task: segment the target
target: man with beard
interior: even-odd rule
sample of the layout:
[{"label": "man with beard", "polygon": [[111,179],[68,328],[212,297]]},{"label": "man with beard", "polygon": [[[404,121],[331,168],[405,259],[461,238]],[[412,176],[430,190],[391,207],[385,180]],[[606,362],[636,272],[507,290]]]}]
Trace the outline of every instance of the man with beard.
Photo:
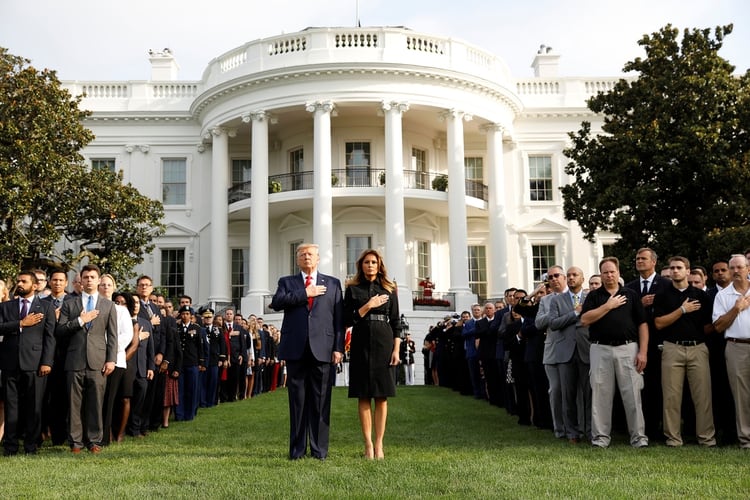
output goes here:
[{"label": "man with beard", "polygon": [[51,303],[39,299],[36,295],[37,278],[33,272],[25,271],[18,274],[15,293],[18,298],[0,304],[0,333],[3,337],[3,341],[0,345],[0,367],[5,396],[5,433],[3,443],[5,456],[18,454],[19,438],[23,437],[25,454],[35,454],[42,429],[42,407],[46,377],[51,371],[54,358],[55,344],[55,313]]}]

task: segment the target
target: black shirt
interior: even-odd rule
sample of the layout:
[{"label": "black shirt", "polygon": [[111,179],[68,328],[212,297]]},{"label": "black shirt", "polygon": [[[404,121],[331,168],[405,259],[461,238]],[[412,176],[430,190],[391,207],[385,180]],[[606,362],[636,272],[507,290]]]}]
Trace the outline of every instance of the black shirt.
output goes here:
[{"label": "black shirt", "polygon": [[[638,341],[639,326],[647,321],[640,294],[628,288],[620,287],[614,295],[621,295],[626,297],[626,302],[621,306],[609,311],[597,321],[589,326],[590,341],[595,342],[605,342]],[[606,303],[612,295],[602,286],[588,294],[584,302],[581,314],[599,307]]]},{"label": "black shirt", "polygon": [[704,332],[704,326],[712,322],[711,314],[712,305],[706,292],[689,285],[685,290],[681,291],[672,286],[663,291],[656,294],[654,298],[654,318],[667,315],[680,308],[687,299],[700,301],[701,309],[682,315],[673,323],[662,330],[664,340],[669,342],[682,341],[698,341],[702,342],[706,340],[706,336]]}]

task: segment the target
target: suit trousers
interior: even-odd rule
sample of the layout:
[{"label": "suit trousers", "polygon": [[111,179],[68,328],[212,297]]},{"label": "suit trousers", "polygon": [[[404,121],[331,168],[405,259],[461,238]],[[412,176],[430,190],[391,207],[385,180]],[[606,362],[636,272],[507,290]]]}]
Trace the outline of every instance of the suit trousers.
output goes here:
[{"label": "suit trousers", "polygon": [[592,398],[592,393],[590,379],[590,364],[584,362],[577,356],[576,364],[578,385],[577,395],[578,427],[587,440],[591,440],[592,435],[591,428]]},{"label": "suit trousers", "polygon": [[727,342],[725,353],[727,365],[727,372],[735,406],[736,426],[740,447],[745,448],[750,448],[750,344],[742,344],[731,342]]},{"label": "suit trousers", "polygon": [[193,420],[196,415],[199,404],[199,370],[198,366],[183,366],[178,379],[178,388],[179,400],[175,410],[175,419],[178,421],[188,421]]},{"label": "suit trousers", "polygon": [[683,444],[681,432],[681,412],[683,396],[684,381],[687,376],[691,396],[694,404],[696,419],[696,434],[699,444],[709,446],[716,445],[712,408],[711,381],[708,347],[704,344],[693,346],[681,346],[671,342],[664,342],[662,356],[662,373],[663,411],[664,432],[667,446],[679,446]]},{"label": "suit trousers", "polygon": [[290,439],[289,456],[292,460],[306,455],[308,438],[311,455],[316,458],[325,458],[328,453],[330,422],[330,410],[332,387],[335,376],[335,366],[329,362],[320,362],[313,356],[308,345],[301,360],[287,360],[287,381],[290,415]]},{"label": "suit trousers", "polygon": [[86,447],[101,446],[103,439],[103,411],[104,395],[106,387],[106,378],[100,370],[86,370],[67,370],[68,391],[70,402],[69,425],[69,443],[71,447],[81,448],[85,445]]},{"label": "suit trousers", "polygon": [[555,437],[560,438],[577,439],[582,435],[578,427],[576,400],[577,390],[577,368],[575,359],[567,363],[545,364],[545,370],[549,383],[549,396]]},{"label": "suit trousers", "polygon": [[630,444],[635,447],[648,446],[648,439],[645,433],[645,424],[642,411],[641,392],[643,385],[643,375],[636,371],[635,360],[639,344],[633,342],[620,346],[612,346],[592,343],[590,352],[592,399],[592,445],[602,447],[608,447],[611,441],[612,409],[616,386],[619,389],[624,408],[630,436]]},{"label": "suit trousers", "polygon": [[146,378],[136,377],[133,383],[133,395],[131,399],[131,408],[128,426],[128,434],[135,436],[141,435],[149,429],[146,423],[149,420],[148,413],[150,409],[146,407],[146,397],[149,382]]},{"label": "suit trousers", "polygon": [[4,370],[2,375],[5,403],[5,430],[3,444],[5,452],[11,454],[17,453],[19,446],[19,437],[24,436],[24,450],[28,453],[35,453],[42,428],[42,406],[46,382],[46,378],[37,376],[36,371]]}]

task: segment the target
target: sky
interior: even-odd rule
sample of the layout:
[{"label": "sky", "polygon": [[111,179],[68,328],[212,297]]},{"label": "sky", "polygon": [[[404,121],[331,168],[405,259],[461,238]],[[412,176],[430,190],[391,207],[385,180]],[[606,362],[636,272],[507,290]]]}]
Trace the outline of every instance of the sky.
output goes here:
[{"label": "sky", "polygon": [[637,42],[645,34],[653,33],[669,23],[678,28],[708,28],[733,23],[734,29],[719,53],[743,73],[750,67],[750,4],[747,0],[432,0],[130,0],[119,2],[109,0],[0,0],[0,47],[31,60],[34,67],[55,69],[62,80],[146,80],[151,76],[147,50],[170,48],[180,67],[179,80],[199,80],[210,60],[247,42],[301,30],[307,27],[354,27],[359,19],[361,26],[405,26],[419,33],[457,38],[477,46],[505,60],[516,79],[534,76],[530,64],[542,43],[560,55],[559,76],[620,76],[625,62],[646,55]]}]

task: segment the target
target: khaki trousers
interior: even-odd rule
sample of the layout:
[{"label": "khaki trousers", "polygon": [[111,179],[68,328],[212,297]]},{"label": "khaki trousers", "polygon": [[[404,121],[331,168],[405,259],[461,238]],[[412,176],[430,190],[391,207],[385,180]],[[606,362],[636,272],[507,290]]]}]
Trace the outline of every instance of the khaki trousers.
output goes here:
[{"label": "khaki trousers", "polygon": [[707,446],[712,446],[716,445],[712,406],[711,380],[708,349],[705,343],[694,346],[682,346],[665,340],[663,347],[662,357],[663,423],[667,446],[681,446],[683,443],[681,435],[681,411],[684,382],[687,377],[691,395],[695,407],[696,423],[696,434],[699,444]]},{"label": "khaki trousers", "polygon": [[725,350],[725,356],[727,364],[727,372],[731,389],[735,404],[736,425],[739,442],[742,448],[750,448],[750,344],[740,344],[728,341]]},{"label": "khaki trousers", "polygon": [[631,446],[640,447],[648,445],[648,439],[645,433],[645,424],[642,411],[641,392],[643,385],[643,375],[636,371],[635,360],[639,345],[635,342],[620,346],[611,346],[599,344],[591,344],[590,359],[591,366],[590,377],[592,392],[592,445],[607,448],[611,440],[612,408],[615,388],[619,387],[621,397],[625,411]]}]

